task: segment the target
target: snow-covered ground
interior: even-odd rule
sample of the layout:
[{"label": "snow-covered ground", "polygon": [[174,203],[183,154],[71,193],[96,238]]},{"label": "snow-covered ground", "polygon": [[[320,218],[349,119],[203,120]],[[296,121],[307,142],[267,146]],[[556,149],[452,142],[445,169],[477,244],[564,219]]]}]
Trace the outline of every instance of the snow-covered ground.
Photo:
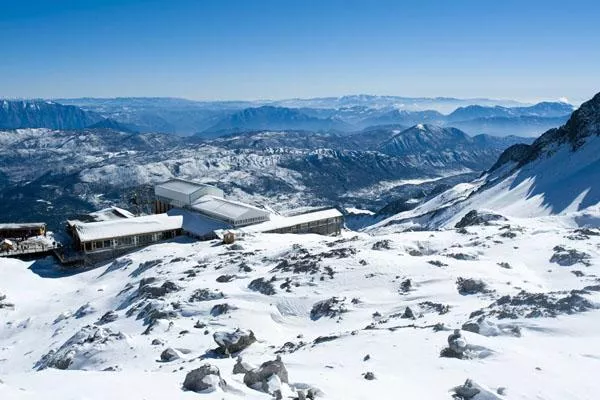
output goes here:
[{"label": "snow-covered ground", "polygon": [[[217,242],[193,242],[182,239],[148,247],[99,267],[76,273],[57,270],[50,260],[31,262],[0,259],[0,399],[127,399],[226,398],[269,399],[274,396],[244,385],[244,374],[232,374],[237,357],[219,357],[212,334],[237,328],[253,330],[257,341],[239,353],[245,363],[259,365],[280,355],[289,375],[289,385],[282,383],[283,398],[293,398],[309,388],[321,399],[452,399],[452,388],[470,378],[485,390],[473,399],[596,399],[600,384],[593,373],[600,365],[600,258],[600,230],[577,230],[550,217],[511,220],[456,229],[371,235],[347,231],[340,236],[256,234],[227,247]],[[207,363],[218,367],[227,386],[202,395],[181,389],[187,373]],[[450,334],[470,320],[462,334],[460,358],[440,357]],[[173,347],[176,359],[161,362],[161,352]]]}]

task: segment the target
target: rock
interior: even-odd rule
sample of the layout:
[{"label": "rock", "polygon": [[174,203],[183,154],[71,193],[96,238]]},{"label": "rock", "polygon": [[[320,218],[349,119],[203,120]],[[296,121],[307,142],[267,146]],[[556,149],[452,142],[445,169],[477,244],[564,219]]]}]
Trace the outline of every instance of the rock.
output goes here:
[{"label": "rock", "polygon": [[456,400],[501,400],[501,398],[497,395],[491,391],[474,382],[470,379],[467,379],[464,384],[456,387],[452,389],[454,393],[453,398]]},{"label": "rock", "polygon": [[368,354],[364,356],[363,361],[367,361],[371,359],[369,358],[371,358],[369,354]]},{"label": "rock", "polygon": [[218,304],[212,307],[210,314],[214,317],[224,314],[228,313],[230,311],[235,309],[235,307],[233,307],[226,303],[222,303],[224,304]]},{"label": "rock", "polygon": [[580,263],[587,266],[590,266],[590,255],[586,253],[578,251],[574,249],[567,249],[561,246],[555,246],[553,249],[555,253],[553,255],[550,260],[550,262],[555,263],[562,266],[571,266]]},{"label": "rock", "polygon": [[440,356],[444,357],[453,358],[458,358],[460,359],[465,358],[465,352],[467,349],[467,345],[466,341],[463,337],[459,329],[456,329],[447,339],[448,343],[448,347],[442,350]]},{"label": "rock", "polygon": [[458,291],[461,295],[471,295],[481,293],[488,293],[487,286],[483,281],[470,278],[466,278],[458,277],[456,283]]},{"label": "rock", "polygon": [[232,372],[234,374],[245,374],[250,371],[255,369],[257,367],[255,367],[250,364],[243,361],[242,359],[243,358],[238,356]]},{"label": "rock", "polygon": [[118,314],[114,311],[107,311],[96,323],[97,325],[101,325],[116,321],[118,318]]},{"label": "rock", "polygon": [[344,303],[346,298],[333,297],[328,299],[315,303],[312,308],[310,314],[310,318],[313,320],[317,320],[322,317],[326,316],[332,318],[337,316],[348,311]]},{"label": "rock", "polygon": [[237,276],[235,275],[222,275],[216,278],[216,280],[217,282],[222,283],[227,283],[237,278]]},{"label": "rock", "polygon": [[166,362],[168,362],[176,360],[180,358],[181,358],[179,352],[174,349],[169,347],[162,352],[160,356],[161,361]]},{"label": "rock", "polygon": [[475,255],[463,253],[449,253],[444,255],[448,256],[446,257],[457,259],[455,260],[469,261],[473,261],[478,259],[479,258]]},{"label": "rock", "polygon": [[412,287],[412,283],[411,279],[406,279],[402,281],[400,285],[400,292],[402,293],[406,293],[410,291]]},{"label": "rock", "polygon": [[197,289],[193,292],[188,301],[191,302],[198,302],[215,300],[222,299],[226,296],[220,291],[216,290],[213,291],[205,288],[201,289]]},{"label": "rock", "polygon": [[470,318],[478,317],[483,315],[488,316],[492,316],[498,319],[507,319],[549,317],[555,317],[562,314],[573,314],[588,311],[597,307],[577,292],[572,291],[566,295],[559,293],[531,293],[522,291],[513,296],[507,295],[501,297],[489,305],[487,308],[471,313]]},{"label": "rock", "polygon": [[141,285],[138,290],[138,295],[141,296],[154,299],[162,297],[169,293],[175,292],[181,289],[174,283],[170,281],[166,281],[160,286],[153,286],[146,284],[142,285],[144,281],[143,279],[140,283]]},{"label": "rock", "polygon": [[190,391],[199,392],[212,392],[226,387],[226,382],[221,377],[219,369],[215,366],[209,364],[205,364],[199,368],[190,371],[186,376],[183,384],[183,388]]},{"label": "rock", "polygon": [[375,376],[373,372],[366,372],[364,375],[364,379],[369,380],[374,380],[375,378]]},{"label": "rock", "polygon": [[86,303],[77,310],[74,314],[75,318],[81,318],[96,312],[96,310],[90,303]]},{"label": "rock", "polygon": [[161,339],[157,338],[156,338],[152,340],[151,345],[157,346],[158,345],[163,345],[164,343]]},{"label": "rock", "polygon": [[455,226],[455,228],[464,228],[468,226],[483,225],[490,225],[491,222],[498,221],[506,221],[507,219],[500,215],[487,212],[479,212],[475,210],[470,210]]},{"label": "rock", "polygon": [[489,337],[492,336],[509,336],[520,337],[522,333],[519,326],[507,324],[497,324],[485,318],[485,316],[481,316],[476,319],[467,322],[462,325],[462,330],[471,332]]},{"label": "rock", "polygon": [[232,332],[224,332],[222,331],[213,333],[213,338],[219,347],[217,350],[223,354],[234,354],[239,352],[250,346],[250,345],[256,341],[254,334],[251,330],[245,330],[237,329]]},{"label": "rock", "polygon": [[125,340],[125,335],[119,332],[114,332],[108,328],[100,327],[93,325],[87,325],[82,328],[70,338],[57,350],[51,350],[46,354],[35,364],[34,369],[41,370],[48,368],[54,368],[63,370],[70,369],[79,369],[85,366],[86,360],[96,355],[105,347],[111,343]]},{"label": "rock", "polygon": [[[275,360],[264,362],[260,367],[247,372],[244,376],[244,382],[248,387],[268,393],[273,394],[276,390],[280,390],[281,386],[281,382],[285,383],[289,383],[287,370],[279,355]],[[276,379],[272,378],[276,375]]]},{"label": "rock", "polygon": [[372,249],[373,250],[390,250],[391,248],[390,243],[391,245],[391,241],[387,239],[379,241],[373,244]]},{"label": "rock", "polygon": [[416,317],[414,313],[410,307],[406,307],[405,311],[404,312],[401,317],[401,318],[410,319],[416,319]]},{"label": "rock", "polygon": [[276,291],[273,285],[270,281],[266,281],[262,278],[257,278],[250,282],[248,286],[249,289],[260,293],[266,295],[272,295],[276,294]]}]

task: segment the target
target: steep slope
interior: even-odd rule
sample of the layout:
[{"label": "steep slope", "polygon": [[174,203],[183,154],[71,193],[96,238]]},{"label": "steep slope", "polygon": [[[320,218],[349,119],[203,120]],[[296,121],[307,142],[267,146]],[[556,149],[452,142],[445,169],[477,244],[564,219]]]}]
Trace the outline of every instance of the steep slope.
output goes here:
[{"label": "steep slope", "polygon": [[73,106],[44,101],[16,101],[2,100],[0,103],[0,129],[40,128],[59,129],[82,129],[99,121],[103,118],[96,114],[91,112],[87,112],[77,107]]},{"label": "steep slope", "polygon": [[530,218],[538,216],[561,215],[573,215],[574,219],[584,224],[599,225],[598,204],[600,200],[600,93],[573,112],[566,125],[548,131],[528,146],[520,145],[507,149],[487,175],[467,186],[457,187],[406,213],[401,213],[380,223],[378,227],[405,222],[433,227],[452,226],[470,210],[489,210],[507,216]]}]

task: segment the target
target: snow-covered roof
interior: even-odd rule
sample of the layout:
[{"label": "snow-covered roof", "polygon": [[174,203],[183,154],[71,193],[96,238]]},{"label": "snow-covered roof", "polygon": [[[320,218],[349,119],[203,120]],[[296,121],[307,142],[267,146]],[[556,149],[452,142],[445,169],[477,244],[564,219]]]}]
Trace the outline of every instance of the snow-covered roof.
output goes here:
[{"label": "snow-covered roof", "polygon": [[167,212],[168,215],[173,216],[175,215],[183,217],[183,228],[185,231],[197,236],[203,236],[208,235],[217,230],[231,228],[231,225],[198,213],[184,209],[174,208]]},{"label": "snow-covered roof", "polygon": [[38,222],[40,223],[0,223],[0,230],[11,230],[32,229],[39,229],[43,228],[47,225],[44,223]]},{"label": "snow-covered roof", "polygon": [[127,218],[132,218],[136,216],[128,211],[124,209],[114,206],[107,208],[88,214],[92,217],[98,222],[100,221],[115,220]]},{"label": "snow-covered roof", "polygon": [[199,190],[207,187],[211,187],[211,185],[204,184],[185,180],[176,178],[163,183],[156,186],[157,188],[161,188],[188,195],[193,193]]},{"label": "snow-covered roof", "polygon": [[258,216],[265,216],[269,214],[269,212],[263,209],[247,204],[223,198],[207,195],[209,196],[204,196],[197,200],[191,207],[193,210],[227,220],[235,220],[240,218],[249,214],[254,214]]},{"label": "snow-covered roof", "polygon": [[128,236],[151,233],[180,229],[182,229],[183,217],[179,216],[170,216],[166,214],[157,214],[153,215],[122,219],[88,223],[76,223],[74,226],[80,241],[84,242]]},{"label": "snow-covered roof", "polygon": [[334,208],[290,216],[279,216],[273,215],[270,221],[265,222],[240,228],[238,230],[245,233],[266,232],[293,226],[304,223],[308,223],[312,221],[317,221],[330,218],[341,217],[344,215],[338,210]]}]

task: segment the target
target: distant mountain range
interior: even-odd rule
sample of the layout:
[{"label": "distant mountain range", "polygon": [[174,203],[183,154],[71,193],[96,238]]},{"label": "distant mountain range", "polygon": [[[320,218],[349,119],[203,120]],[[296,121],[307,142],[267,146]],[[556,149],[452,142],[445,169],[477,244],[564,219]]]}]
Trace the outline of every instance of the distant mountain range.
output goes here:
[{"label": "distant mountain range", "polygon": [[351,126],[343,121],[330,118],[321,118],[310,116],[296,109],[291,108],[268,106],[262,106],[255,108],[248,108],[234,113],[222,119],[216,124],[205,130],[204,134],[227,134],[260,130],[297,130],[320,131],[347,131],[352,130]]},{"label": "distant mountain range", "polygon": [[[427,124],[458,128],[471,135],[488,134],[499,136],[515,135],[520,136],[537,136],[549,128],[558,126],[565,122],[573,107],[569,104],[558,102],[545,102],[527,106],[508,102],[498,105],[493,100],[477,99],[482,104],[468,104],[467,100],[447,98],[406,98],[390,96],[360,96],[267,102],[224,101],[204,102],[168,98],[62,99],[64,103],[41,101],[4,101],[0,114],[0,127],[7,129],[42,127],[54,129],[81,129],[96,124],[118,130],[141,132],[157,132],[184,135],[195,134],[200,137],[208,138],[251,131],[270,130],[301,130],[345,134],[351,134],[382,125],[412,126],[418,124]],[[450,104],[457,107],[447,115],[439,111]]]}]

